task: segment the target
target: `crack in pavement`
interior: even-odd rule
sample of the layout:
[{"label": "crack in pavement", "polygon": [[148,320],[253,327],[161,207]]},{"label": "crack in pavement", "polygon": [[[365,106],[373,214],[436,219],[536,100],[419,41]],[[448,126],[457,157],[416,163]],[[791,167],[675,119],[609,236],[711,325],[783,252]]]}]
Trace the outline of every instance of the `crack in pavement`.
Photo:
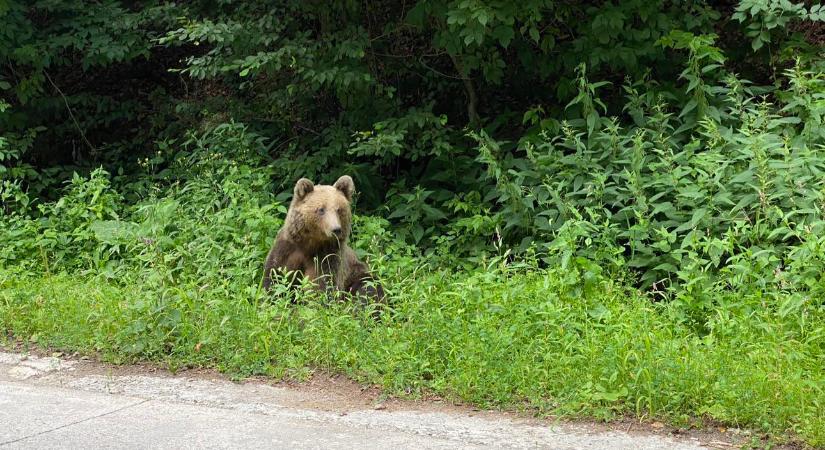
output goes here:
[{"label": "crack in pavement", "polygon": [[145,399],[140,401],[109,411],[96,415],[72,422],[63,425],[15,439],[3,442],[0,442],[0,446],[4,446],[9,445],[39,436],[59,430],[75,425],[122,411],[151,401],[151,399]]}]

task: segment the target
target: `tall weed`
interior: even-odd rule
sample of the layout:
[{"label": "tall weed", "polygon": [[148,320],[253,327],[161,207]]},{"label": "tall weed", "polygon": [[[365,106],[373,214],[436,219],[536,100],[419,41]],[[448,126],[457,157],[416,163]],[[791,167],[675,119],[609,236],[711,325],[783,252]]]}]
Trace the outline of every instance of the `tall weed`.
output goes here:
[{"label": "tall weed", "polygon": [[796,67],[785,72],[791,88],[770,97],[760,97],[757,89],[721,69],[719,52],[706,40],[678,34],[663,44],[690,50],[689,68],[682,74],[695,98],[677,114],[653,87],[626,83],[627,109],[635,124],[628,126],[613,117],[600,116],[595,95],[600,84],[591,84],[580,71],[581,93],[573,103],[583,103],[588,116],[557,124],[540,122],[538,133],[526,135],[517,145],[525,158],[502,157],[502,143],[482,132],[472,134],[479,144],[478,162],[487,167],[487,176],[496,186],[487,197],[498,205],[491,219],[516,251],[537,250],[549,265],[564,264],[572,253],[558,250],[561,236],[575,228],[574,254],[590,259],[614,272],[629,268],[638,274],[641,286],[684,303],[697,321],[703,322],[725,296],[724,292],[757,288],[777,297],[793,291],[812,299],[823,298],[821,254],[818,250],[825,227],[825,142],[819,122],[825,90],[820,74]]}]

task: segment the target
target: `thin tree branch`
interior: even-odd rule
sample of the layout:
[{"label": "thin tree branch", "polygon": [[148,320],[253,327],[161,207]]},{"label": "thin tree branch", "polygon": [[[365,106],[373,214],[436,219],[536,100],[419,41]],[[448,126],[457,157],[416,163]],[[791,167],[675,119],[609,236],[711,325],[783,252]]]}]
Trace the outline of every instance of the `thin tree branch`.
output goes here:
[{"label": "thin tree branch", "polygon": [[448,53],[456,69],[461,76],[466,93],[468,102],[467,105],[468,118],[470,127],[477,130],[480,126],[481,121],[477,111],[478,99],[472,80],[465,73],[458,59],[453,55]]},{"label": "thin tree branch", "polygon": [[90,149],[92,154],[96,153],[96,149],[87,138],[84,132],[72,111],[65,95],[61,89],[57,86],[47,72],[44,70],[43,72],[46,78],[55,89],[61,96],[63,100],[67,110],[74,124],[82,138],[86,144]]},{"label": "thin tree branch", "polygon": [[423,58],[419,58],[418,61],[422,66],[436,74],[443,77],[458,80],[465,80],[465,77],[461,76],[455,76],[447,74],[444,73],[424,63]]}]

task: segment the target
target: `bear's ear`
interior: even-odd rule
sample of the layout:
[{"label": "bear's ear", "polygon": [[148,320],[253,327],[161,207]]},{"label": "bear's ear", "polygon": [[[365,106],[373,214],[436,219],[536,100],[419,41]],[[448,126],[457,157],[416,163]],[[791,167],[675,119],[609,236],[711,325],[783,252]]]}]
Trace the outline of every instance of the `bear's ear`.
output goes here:
[{"label": "bear's ear", "polygon": [[355,190],[353,179],[347,175],[343,175],[334,183],[334,187],[338,190],[342,192],[349,202],[351,201]]},{"label": "bear's ear", "polygon": [[313,182],[306,178],[299,179],[294,188],[294,195],[293,199],[296,201],[301,201],[310,193],[314,190],[314,186]]}]

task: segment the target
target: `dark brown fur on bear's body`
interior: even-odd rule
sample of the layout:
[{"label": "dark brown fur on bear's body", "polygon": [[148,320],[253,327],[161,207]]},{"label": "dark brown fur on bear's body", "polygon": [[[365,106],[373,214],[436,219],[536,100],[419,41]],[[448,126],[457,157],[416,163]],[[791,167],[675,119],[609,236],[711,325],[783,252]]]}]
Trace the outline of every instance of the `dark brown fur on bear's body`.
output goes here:
[{"label": "dark brown fur on bear's body", "polygon": [[379,301],[383,300],[384,295],[382,287],[373,279],[366,264],[359,260],[348,244],[351,228],[351,211],[350,202],[355,189],[352,177],[342,176],[331,186],[314,184],[304,177],[297,182],[284,225],[279,231],[265,263],[263,282],[264,289],[268,291],[272,283],[272,270],[292,272],[306,277],[313,281],[320,290],[328,292],[334,291],[345,292]]}]

